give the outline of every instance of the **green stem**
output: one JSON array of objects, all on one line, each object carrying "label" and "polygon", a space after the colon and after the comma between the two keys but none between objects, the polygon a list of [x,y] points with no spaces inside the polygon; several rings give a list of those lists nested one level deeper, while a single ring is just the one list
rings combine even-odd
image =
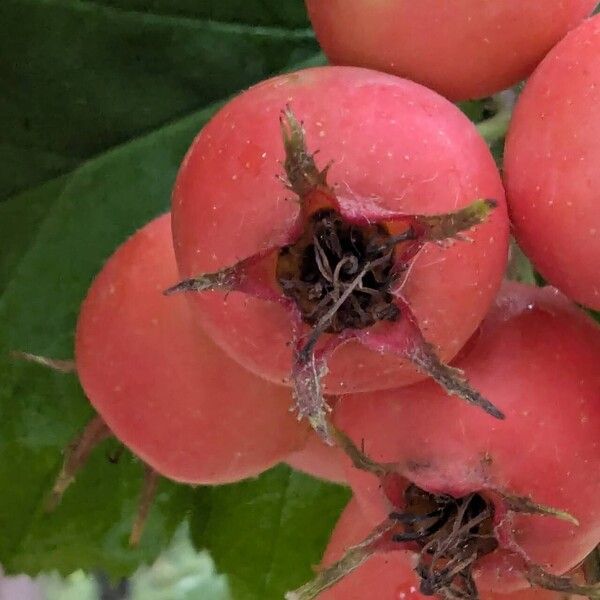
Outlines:
[{"label": "green stem", "polygon": [[509,125],[511,120],[513,110],[516,100],[516,93],[512,90],[506,90],[493,97],[498,110],[494,116],[477,124],[478,131],[489,145],[505,137]]},{"label": "green stem", "polygon": [[532,264],[526,256],[513,238],[511,238],[510,245],[509,260],[506,273],[506,277],[510,280],[535,286],[537,284],[535,272]]}]

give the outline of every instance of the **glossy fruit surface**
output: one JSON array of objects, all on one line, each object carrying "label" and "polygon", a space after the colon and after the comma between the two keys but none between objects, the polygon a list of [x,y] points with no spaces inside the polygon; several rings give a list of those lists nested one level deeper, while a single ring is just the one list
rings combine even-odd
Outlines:
[{"label": "glossy fruit surface", "polygon": [[164,215],[150,223],[125,242],[108,261],[92,285],[81,309],[76,333],[76,363],[81,383],[90,401],[116,436],[136,454],[161,474],[173,479],[193,483],[220,484],[256,475],[277,463],[305,442],[308,429],[289,412],[290,389],[271,384],[249,373],[228,357],[196,326],[184,298],[165,298],[161,292],[178,275],[171,243],[170,216]]},{"label": "glossy fruit surface", "polygon": [[[342,206],[350,206],[360,218],[384,213],[431,214],[459,209],[479,198],[494,198],[499,204],[488,221],[468,234],[474,243],[456,243],[447,248],[428,243],[414,261],[402,289],[427,339],[437,347],[444,360],[456,354],[483,318],[501,280],[507,253],[507,224],[503,190],[493,158],[472,124],[451,103],[419,85],[385,74],[355,68],[327,67],[300,71],[263,82],[228,103],[197,136],[183,163],[173,192],[173,232],[175,249],[182,279],[220,270],[265,249],[289,244],[299,211],[298,203],[277,176],[283,174],[284,153],[279,122],[281,111],[287,104],[304,123],[308,147],[322,169],[331,161],[327,179]],[[292,362],[290,313],[282,306],[239,293],[208,292],[190,295],[197,317],[210,336],[234,358],[257,374],[275,382],[288,382]],[[424,378],[404,360],[369,350],[353,340],[334,352],[324,386],[332,394],[402,385]]]},{"label": "glossy fruit surface", "polygon": [[471,0],[307,0],[307,7],[320,44],[332,63],[366,67],[395,74],[421,83],[453,100],[459,100],[486,96],[511,86],[529,75],[544,56],[566,33],[593,11],[596,0],[521,0],[517,1]]},{"label": "glossy fruit surface", "polygon": [[508,134],[505,155],[506,182],[515,234],[521,246],[544,277],[574,300],[600,310],[600,272],[597,267],[600,256],[600,207],[597,190],[600,165],[600,116],[596,108],[600,102],[600,17],[596,16],[578,27],[551,51],[528,82],[518,102]]},{"label": "glossy fruit surface", "polygon": [[[426,491],[460,497],[472,493],[487,494],[496,509],[496,525],[501,547],[478,562],[475,574],[483,589],[511,590],[525,582],[511,579],[521,568],[513,550],[517,546],[534,562],[555,573],[564,573],[584,558],[600,540],[600,479],[592,475],[600,461],[600,373],[596,365],[600,350],[600,332],[597,325],[557,291],[510,284],[504,291],[478,335],[456,363],[470,374],[472,382],[506,414],[506,420],[500,423],[446,395],[430,382],[399,390],[345,397],[336,407],[335,424],[363,446],[370,458],[386,463],[397,463],[397,472]],[[348,469],[349,482],[371,523],[382,521],[394,504],[402,502],[398,491],[392,491],[392,504],[384,495],[375,476]],[[517,495],[571,513],[579,522],[579,526],[553,518],[520,514],[499,524],[505,509],[502,496]]]}]

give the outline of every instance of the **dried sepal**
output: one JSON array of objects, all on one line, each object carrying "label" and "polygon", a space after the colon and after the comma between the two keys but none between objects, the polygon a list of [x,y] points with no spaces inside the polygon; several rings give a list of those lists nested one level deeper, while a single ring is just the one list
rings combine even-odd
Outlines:
[{"label": "dried sepal", "polygon": [[566,511],[537,503],[531,499],[526,497],[513,495],[505,493],[499,493],[504,501],[507,510],[518,513],[550,517],[570,523],[579,527],[579,521],[572,515]]},{"label": "dried sepal", "polygon": [[163,291],[164,295],[169,296],[180,293],[198,293],[210,291],[230,292],[237,291],[261,299],[278,303],[286,302],[281,290],[276,288],[273,282],[276,262],[279,248],[270,248],[249,257],[213,273],[205,273],[183,280]]},{"label": "dried sepal", "polygon": [[350,459],[354,467],[358,469],[372,474],[380,478],[384,478],[387,475],[396,471],[394,465],[389,464],[379,463],[370,458],[364,451],[360,450],[348,435],[330,424],[329,428],[330,434],[336,444]]},{"label": "dried sepal", "polygon": [[55,359],[22,351],[12,351],[11,356],[17,359],[38,364],[49,368],[58,372],[67,374],[76,372],[76,364],[74,360],[70,359]]},{"label": "dried sepal", "polygon": [[135,520],[130,533],[129,544],[132,548],[139,545],[149,514],[151,508],[155,498],[160,478],[159,474],[149,466],[145,465],[144,477]]},{"label": "dried sepal", "polygon": [[366,346],[378,352],[392,353],[413,363],[418,370],[430,377],[450,395],[456,396],[475,406],[480,408],[497,419],[505,419],[504,414],[480,393],[470,385],[463,372],[446,364],[440,359],[432,345],[425,338],[407,301],[398,295],[396,301],[401,313],[400,318],[393,322],[379,323],[373,329],[357,332],[357,338],[363,342]]},{"label": "dried sepal", "polygon": [[526,577],[532,586],[554,591],[561,593],[582,596],[586,596],[592,600],[600,600],[600,584],[580,584],[571,578],[566,576],[559,576],[549,573],[537,565],[531,565],[526,573]]},{"label": "dried sepal", "polygon": [[162,292],[167,296],[185,292],[224,291],[233,291],[239,284],[242,276],[238,264],[213,273],[202,274],[192,278],[185,279],[170,287]]},{"label": "dried sepal", "polygon": [[419,370],[430,377],[450,395],[456,396],[469,403],[480,408],[496,419],[505,419],[505,414],[474,388],[470,384],[462,370],[450,366],[441,361],[432,345],[425,341],[406,350],[406,356]]},{"label": "dried sepal", "polygon": [[315,188],[326,185],[327,174],[329,165],[322,170],[318,169],[314,160],[314,153],[309,152],[306,143],[304,130],[301,122],[297,119],[289,105],[281,112],[280,125],[285,153],[284,167],[286,176],[286,186],[301,199],[310,194]]},{"label": "dried sepal", "polygon": [[583,564],[583,570],[586,583],[591,584],[600,583],[600,546],[594,549],[586,558]]},{"label": "dried sepal", "polygon": [[497,201],[489,199],[481,199],[473,202],[467,206],[456,211],[437,215],[418,215],[411,217],[419,234],[419,239],[424,242],[442,242],[455,239],[464,240],[463,233],[483,223],[488,219],[493,209],[497,208]]},{"label": "dried sepal", "polygon": [[348,549],[342,558],[332,565],[319,571],[316,577],[311,581],[294,591],[286,593],[285,600],[313,600],[321,593],[330,588],[346,576],[359,567],[374,554],[378,551],[378,547],[386,538],[391,531],[396,527],[396,523],[390,518],[382,523],[362,542]]},{"label": "dried sepal", "polygon": [[294,361],[292,371],[293,395],[295,404],[295,408],[300,419],[306,418],[322,440],[329,445],[334,445],[329,431],[328,414],[330,410],[324,398],[321,381],[327,370],[325,361],[317,359],[313,351],[305,352],[297,352]]}]

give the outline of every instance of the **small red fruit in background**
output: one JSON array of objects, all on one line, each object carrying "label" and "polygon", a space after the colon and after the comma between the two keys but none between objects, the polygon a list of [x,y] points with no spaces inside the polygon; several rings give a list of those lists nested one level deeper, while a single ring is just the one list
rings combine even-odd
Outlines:
[{"label": "small red fruit in background", "polygon": [[195,324],[184,298],[165,298],[161,291],[178,276],[171,242],[170,215],[165,215],[148,224],[123,244],[109,260],[92,285],[81,309],[76,333],[76,363],[81,384],[92,404],[117,438],[160,474],[175,480],[192,483],[221,484],[256,475],[281,461],[305,443],[308,429],[289,412],[290,388],[273,385],[251,374],[223,353]]},{"label": "small red fruit in background", "polygon": [[395,74],[421,83],[454,101],[487,96],[511,86],[528,76],[551,48],[571,29],[590,13],[597,4],[596,0],[376,0],[307,0],[308,11],[319,42],[332,63],[366,67]]},{"label": "small red fruit in background", "polygon": [[517,104],[508,134],[505,152],[505,178],[515,235],[520,245],[546,280],[559,288],[570,298],[591,308],[600,309],[600,204],[598,190],[600,161],[600,16],[595,16],[572,32],[550,52],[529,80]]}]

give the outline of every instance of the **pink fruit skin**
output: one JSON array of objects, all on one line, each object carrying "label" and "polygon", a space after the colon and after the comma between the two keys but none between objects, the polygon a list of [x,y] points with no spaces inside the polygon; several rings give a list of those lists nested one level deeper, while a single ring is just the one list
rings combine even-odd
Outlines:
[{"label": "pink fruit skin", "polygon": [[[596,324],[553,288],[540,289],[512,284],[504,290],[474,343],[456,364],[467,373],[472,383],[506,414],[506,421],[497,421],[454,398],[447,397],[433,382],[394,391],[349,396],[337,402],[335,424],[349,434],[374,460],[398,463],[400,473],[426,490],[458,496],[477,491],[499,490],[530,498],[539,503],[565,510],[579,520],[579,526],[548,517],[519,515],[499,526],[502,534],[511,537],[529,559],[555,573],[563,573],[575,566],[600,542],[600,478],[596,475],[600,462],[600,371],[597,366],[600,353],[600,331]],[[510,552],[498,550],[478,563],[477,577],[482,589],[510,591],[526,583],[512,570],[518,563]],[[348,468],[348,481],[371,524],[381,521],[390,509],[374,476]]]},{"label": "pink fruit skin", "polygon": [[600,16],[595,16],[572,32],[550,52],[528,82],[515,110],[506,143],[505,164],[506,183],[515,235],[525,251],[545,278],[574,300],[600,310],[600,206],[598,194],[598,174],[600,167],[600,115],[597,109],[600,102]]},{"label": "pink fruit skin", "polygon": [[[419,581],[413,569],[416,562],[416,557],[407,551],[390,551],[372,556],[355,571],[342,580],[329,590],[319,595],[317,600],[363,600],[367,598],[375,598],[379,600],[423,600],[431,597],[422,595],[419,591]],[[362,513],[358,502],[353,498],[343,512],[335,528],[323,558],[323,565],[329,565],[341,558],[348,548],[359,543],[369,535],[372,526]],[[483,592],[480,596],[482,600],[564,600],[565,596],[558,593],[540,589],[526,589],[509,594],[498,594],[491,592]]]},{"label": "pink fruit skin", "polygon": [[[503,189],[493,158],[474,127],[457,108],[438,95],[414,83],[388,75],[357,68],[329,67],[306,70],[265,81],[229,102],[197,136],[182,164],[173,193],[173,229],[175,250],[182,278],[221,269],[268,247],[286,244],[299,210],[298,202],[275,175],[282,174],[283,151],[278,116],[287,103],[304,122],[309,150],[318,150],[317,161],[321,168],[333,160],[328,181],[334,185],[341,202],[371,214],[388,210],[406,213],[437,213],[460,208],[479,198],[494,198],[499,205],[488,222],[470,233],[474,243],[458,243],[446,248],[429,244],[419,254],[402,291],[409,300],[427,338],[438,347],[444,360],[454,356],[479,324],[499,287],[506,260],[508,228]],[[288,383],[291,365],[291,326],[288,311],[281,306],[237,293],[214,292],[191,295],[195,313],[208,334],[235,359],[254,372],[274,382]],[[330,394],[400,386],[424,378],[402,359],[369,351],[357,342],[349,342],[332,356],[324,386]]]},{"label": "pink fruit skin", "polygon": [[528,76],[551,48],[571,29],[594,10],[597,0],[523,0],[513,1],[477,0],[307,0],[306,4],[320,44],[332,63],[366,67],[395,74],[421,83],[454,101],[487,96],[511,86]]},{"label": "pink fruit skin", "polygon": [[318,437],[316,433],[312,432],[308,436],[306,445],[301,449],[288,456],[285,460],[286,463],[295,469],[308,474],[314,477],[335,483],[343,484],[347,484],[347,479],[344,465],[348,460],[342,450],[336,447],[327,445]]},{"label": "pink fruit skin", "polygon": [[172,479],[189,483],[220,484],[256,475],[283,460],[285,456],[305,443],[307,428],[289,412],[291,396],[288,388],[271,384],[246,371],[217,348],[193,321],[187,304],[182,297],[164,297],[161,292],[178,276],[171,242],[170,215],[164,215],[144,227],[117,250],[94,281],[82,306],[76,333],[76,363],[81,383],[92,404],[118,438],[156,471]]}]

